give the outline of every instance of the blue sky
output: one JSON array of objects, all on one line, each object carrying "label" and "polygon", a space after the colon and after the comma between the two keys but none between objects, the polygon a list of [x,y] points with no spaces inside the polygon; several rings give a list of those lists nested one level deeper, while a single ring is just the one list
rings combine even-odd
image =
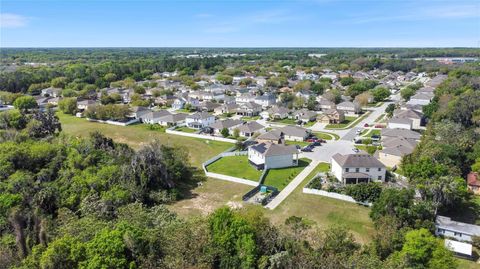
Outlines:
[{"label": "blue sky", "polygon": [[446,47],[457,46],[480,47],[480,0],[369,0],[303,0],[273,1],[265,0],[223,1],[219,0],[203,1],[181,1],[153,0],[145,1],[83,0],[38,0],[34,1],[12,0],[1,0],[0,5],[0,47],[7,47]]}]

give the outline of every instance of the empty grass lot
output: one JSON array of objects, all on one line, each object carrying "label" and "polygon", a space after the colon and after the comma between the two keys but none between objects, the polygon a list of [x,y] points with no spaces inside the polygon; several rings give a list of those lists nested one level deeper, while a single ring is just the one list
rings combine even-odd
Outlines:
[{"label": "empty grass lot", "polygon": [[328,171],[329,165],[325,163],[320,163],[305,179],[275,210],[265,210],[266,216],[275,224],[282,225],[289,216],[299,216],[315,222],[317,227],[324,230],[330,226],[344,226],[352,232],[357,240],[362,243],[369,242],[374,231],[373,224],[369,217],[369,208],[352,203],[321,196],[310,194],[304,194],[302,191],[303,187],[307,184],[316,173]]},{"label": "empty grass lot", "polygon": [[309,159],[303,158],[299,160],[299,165],[295,167],[280,168],[274,169],[269,169],[265,177],[264,185],[272,186],[280,190],[284,188],[312,161]]},{"label": "empty grass lot", "polygon": [[248,156],[244,155],[242,156],[235,156],[223,157],[211,164],[207,166],[207,171],[211,172],[231,176],[240,178],[247,179],[254,181],[258,181],[263,171],[256,170],[253,166],[248,163]]},{"label": "empty grass lot", "polygon": [[189,133],[194,133],[198,131],[199,130],[194,129],[184,126],[180,127],[179,127],[175,129],[175,131],[179,131]]},{"label": "empty grass lot", "polygon": [[168,134],[161,130],[152,130],[148,125],[142,124],[137,124],[124,127],[94,122],[90,122],[83,118],[79,118],[61,113],[57,113],[61,122],[63,132],[76,137],[87,137],[91,132],[98,131],[117,142],[129,144],[133,149],[138,149],[142,146],[156,139],[161,143],[167,145],[184,148],[189,154],[191,164],[199,168],[203,162],[224,151],[233,146],[233,144],[221,142]]}]

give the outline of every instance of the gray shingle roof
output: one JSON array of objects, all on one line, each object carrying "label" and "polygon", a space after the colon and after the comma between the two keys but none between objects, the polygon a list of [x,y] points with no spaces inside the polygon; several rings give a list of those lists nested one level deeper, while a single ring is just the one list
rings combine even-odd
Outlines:
[{"label": "gray shingle roof", "polygon": [[262,143],[255,145],[251,146],[251,148],[266,157],[273,156],[286,155],[290,155],[298,153],[298,152],[297,148],[293,145],[288,145],[269,143]]},{"label": "gray shingle roof", "polygon": [[382,167],[380,168],[386,167],[381,162],[372,156],[368,154],[354,154],[342,155],[338,153],[331,157],[334,160],[341,166],[344,167],[365,167],[369,168],[374,167]]},{"label": "gray shingle roof", "polygon": [[480,236],[480,226],[466,223],[459,222],[451,220],[451,218],[443,216],[437,216],[436,219],[435,224],[437,228],[441,228],[447,230],[460,232],[466,234]]},{"label": "gray shingle roof", "polygon": [[210,125],[211,128],[220,130],[224,128],[230,128],[234,126],[239,125],[244,123],[244,121],[236,119],[224,119],[226,120],[218,121],[217,121]]},{"label": "gray shingle roof", "polygon": [[248,122],[242,125],[238,128],[240,132],[247,133],[251,133],[255,132],[264,128],[264,126],[260,124],[255,121],[250,121],[252,122]]}]

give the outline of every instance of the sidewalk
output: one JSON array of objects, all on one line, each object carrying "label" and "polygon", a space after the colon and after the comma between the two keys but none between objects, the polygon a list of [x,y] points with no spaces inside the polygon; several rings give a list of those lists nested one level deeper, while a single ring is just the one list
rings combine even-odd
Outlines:
[{"label": "sidewalk", "polygon": [[321,161],[312,161],[309,165],[288,184],[271,202],[264,207],[272,210],[274,209],[293,192],[304,180],[317,166],[320,162]]}]

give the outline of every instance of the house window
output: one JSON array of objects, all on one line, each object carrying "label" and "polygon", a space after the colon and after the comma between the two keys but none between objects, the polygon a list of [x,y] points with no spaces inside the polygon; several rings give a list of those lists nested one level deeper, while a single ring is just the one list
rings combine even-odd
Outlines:
[{"label": "house window", "polygon": [[360,169],[359,168],[355,168],[355,171],[358,172],[359,172]]},{"label": "house window", "polygon": [[370,172],[370,168],[366,168],[366,172]]},{"label": "house window", "polygon": [[345,172],[349,172],[349,168],[345,168]]},{"label": "house window", "polygon": [[378,168],[378,171],[381,171],[382,169],[383,168]]},{"label": "house window", "polygon": [[462,237],[462,234],[460,233],[454,232],[454,236]]},{"label": "house window", "polygon": [[378,176],[378,180],[382,180],[382,176]]}]

